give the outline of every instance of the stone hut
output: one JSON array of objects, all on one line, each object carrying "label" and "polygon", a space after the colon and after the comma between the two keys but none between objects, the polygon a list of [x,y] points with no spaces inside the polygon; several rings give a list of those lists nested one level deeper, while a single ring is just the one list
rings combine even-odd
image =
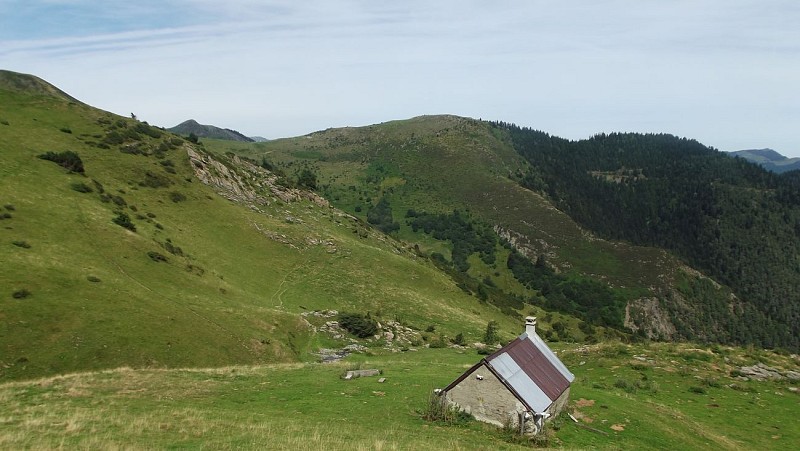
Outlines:
[{"label": "stone hut", "polygon": [[478,362],[440,392],[448,404],[469,413],[478,420],[500,426],[511,425],[524,433],[532,435],[538,433],[547,419],[555,416],[567,405],[573,375],[536,333],[536,317],[526,317],[525,331],[517,338],[491,355]]}]

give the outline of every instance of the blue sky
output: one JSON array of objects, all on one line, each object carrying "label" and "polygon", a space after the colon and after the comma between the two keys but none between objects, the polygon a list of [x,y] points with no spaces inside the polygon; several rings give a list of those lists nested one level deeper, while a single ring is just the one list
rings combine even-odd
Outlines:
[{"label": "blue sky", "polygon": [[89,104],[123,115],[133,113],[152,124],[170,127],[188,118],[269,138],[299,135],[330,127],[364,125],[420,115],[444,113],[512,122],[574,140],[614,131],[663,132],[693,138],[721,150],[770,147],[788,156],[800,156],[800,2],[792,0],[501,0],[492,2],[461,0],[424,1],[330,0],[325,1],[189,0],[129,1],[109,0],[0,0],[0,68],[38,75]]}]

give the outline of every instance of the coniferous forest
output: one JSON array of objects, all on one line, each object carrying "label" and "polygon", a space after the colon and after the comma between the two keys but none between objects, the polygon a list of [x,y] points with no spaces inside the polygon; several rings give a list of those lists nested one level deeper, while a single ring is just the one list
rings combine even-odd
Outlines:
[{"label": "coniferous forest", "polygon": [[[687,263],[731,288],[735,297],[729,302],[709,302],[699,317],[685,318],[676,325],[681,333],[718,341],[797,349],[800,345],[800,175],[795,170],[778,176],[740,158],[734,158],[694,141],[665,134],[601,134],[583,141],[570,141],[506,123],[492,123],[496,127],[509,131],[515,149],[531,164],[519,182],[525,187],[544,194],[585,228],[607,238],[627,241],[637,245],[658,246],[672,251]],[[725,328],[707,328],[710,323],[725,324]],[[702,291],[703,287],[691,286],[687,290]]]}]

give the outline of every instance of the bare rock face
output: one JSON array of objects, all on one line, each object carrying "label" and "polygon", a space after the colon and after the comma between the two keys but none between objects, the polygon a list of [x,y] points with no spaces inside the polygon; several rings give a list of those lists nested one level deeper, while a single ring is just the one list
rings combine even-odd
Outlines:
[{"label": "bare rock face", "polygon": [[668,314],[661,306],[657,298],[653,297],[651,298],[642,298],[631,301],[626,305],[624,325],[634,332],[642,330],[646,337],[650,339],[671,339],[677,333],[674,325],[670,319]]},{"label": "bare rock face", "polygon": [[259,206],[269,205],[278,200],[286,203],[304,200],[308,200],[322,207],[329,207],[328,201],[315,193],[294,188],[288,188],[278,184],[278,176],[267,170],[242,159],[235,155],[228,160],[200,152],[191,146],[187,146],[187,152],[196,176],[202,183],[216,188],[219,194],[232,201],[247,204],[251,208],[257,210]]}]

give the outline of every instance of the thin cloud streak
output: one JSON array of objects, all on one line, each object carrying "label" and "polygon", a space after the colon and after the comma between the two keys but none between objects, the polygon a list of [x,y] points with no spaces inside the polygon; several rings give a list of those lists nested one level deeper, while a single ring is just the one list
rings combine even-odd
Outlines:
[{"label": "thin cloud streak", "polygon": [[[0,41],[0,66],[41,76],[87,102],[125,115],[129,110],[152,123],[169,127],[189,118],[268,137],[292,136],[331,126],[362,125],[424,114],[448,113],[509,121],[573,139],[611,131],[670,132],[728,150],[770,146],[786,154],[800,154],[795,125],[800,117],[800,30],[794,24],[800,13],[795,3],[735,1],[586,1],[420,2],[314,1],[310,2],[175,0],[159,3],[165,15],[186,11],[187,24],[123,29],[119,33],[72,34]],[[123,3],[110,1],[111,9]]]}]

